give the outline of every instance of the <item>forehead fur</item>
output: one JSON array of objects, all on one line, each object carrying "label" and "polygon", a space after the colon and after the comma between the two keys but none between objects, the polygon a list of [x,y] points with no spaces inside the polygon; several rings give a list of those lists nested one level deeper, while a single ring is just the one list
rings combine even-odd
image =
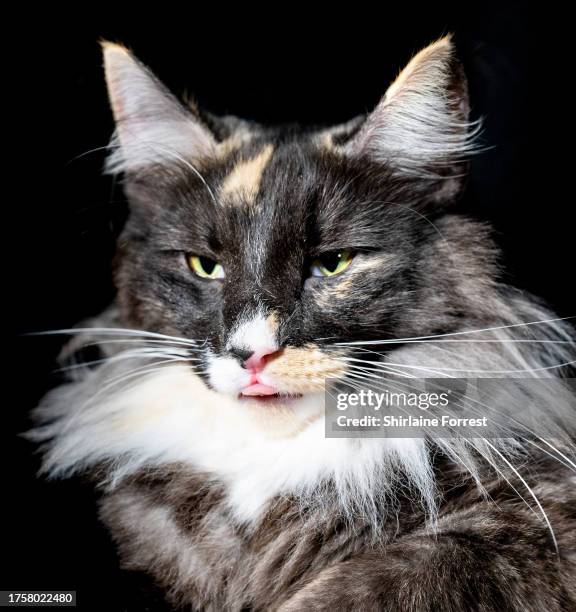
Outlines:
[{"label": "forehead fur", "polygon": [[240,159],[232,170],[227,176],[223,182],[219,190],[219,197],[233,203],[252,204],[259,190],[262,175],[270,159],[273,152],[273,145],[267,143],[259,153],[248,159]]}]

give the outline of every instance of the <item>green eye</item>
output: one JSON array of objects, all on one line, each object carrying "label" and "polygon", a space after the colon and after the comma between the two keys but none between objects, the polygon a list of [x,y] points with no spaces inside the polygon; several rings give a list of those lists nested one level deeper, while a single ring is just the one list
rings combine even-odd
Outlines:
[{"label": "green eye", "polygon": [[206,257],[193,255],[187,255],[186,258],[189,268],[199,277],[210,279],[219,279],[224,278],[224,271],[222,265],[211,259]]},{"label": "green eye", "polygon": [[312,276],[333,276],[342,273],[351,264],[353,257],[353,253],[348,250],[342,250],[324,253],[313,262],[311,269]]}]

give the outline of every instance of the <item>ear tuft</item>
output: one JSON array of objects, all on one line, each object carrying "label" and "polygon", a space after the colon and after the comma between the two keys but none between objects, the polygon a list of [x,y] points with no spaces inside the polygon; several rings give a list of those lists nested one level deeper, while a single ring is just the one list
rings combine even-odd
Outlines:
[{"label": "ear tuft", "polygon": [[457,166],[476,150],[474,141],[479,131],[479,122],[469,122],[469,105],[466,79],[462,68],[456,57],[451,36],[446,36],[417,53],[397,77],[375,109],[368,117],[354,138],[343,147],[344,152],[353,155],[365,155],[388,165],[397,173],[433,179],[461,173]]},{"label": "ear tuft", "polygon": [[168,161],[194,161],[212,155],[215,144],[212,134],[190,110],[184,107],[152,73],[149,69],[136,59],[128,49],[122,45],[103,41],[102,45],[107,86],[116,125],[115,137],[111,145],[112,152],[108,159],[106,169],[110,173],[130,172],[152,165]]}]

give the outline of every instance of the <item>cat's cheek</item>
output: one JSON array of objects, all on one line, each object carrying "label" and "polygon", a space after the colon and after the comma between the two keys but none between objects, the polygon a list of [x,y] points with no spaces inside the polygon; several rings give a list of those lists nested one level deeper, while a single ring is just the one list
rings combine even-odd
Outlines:
[{"label": "cat's cheek", "polygon": [[248,372],[240,366],[237,360],[233,358],[223,357],[208,356],[208,364],[206,369],[208,374],[208,379],[212,387],[219,392],[228,395],[237,396],[241,389],[250,384],[250,376]]}]

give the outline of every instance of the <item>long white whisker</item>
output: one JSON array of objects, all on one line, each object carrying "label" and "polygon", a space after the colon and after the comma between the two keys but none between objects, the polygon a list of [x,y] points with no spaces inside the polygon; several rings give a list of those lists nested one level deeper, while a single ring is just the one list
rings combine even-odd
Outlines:
[{"label": "long white whisker", "polygon": [[164,146],[159,143],[153,143],[155,147],[163,148],[167,152],[183,164],[195,174],[203,184],[210,196],[214,203],[218,208],[219,204],[212,190],[205,179],[196,167],[195,167],[187,160],[182,157],[174,151],[169,148]]},{"label": "long white whisker", "polygon": [[395,369],[396,368],[387,367],[387,364],[383,364],[376,370],[364,367],[354,364],[349,364],[348,367],[352,369],[367,372],[369,372],[375,376],[377,376],[378,369],[384,372],[384,373],[395,374],[403,378],[418,378],[415,375]]},{"label": "long white whisker", "polygon": [[184,346],[186,351],[193,351],[200,352],[204,350],[200,347],[190,346],[185,342],[165,339],[128,338],[127,338],[122,339],[112,339],[96,341],[92,341],[82,345],[84,347],[97,346],[109,344],[142,344],[157,345],[171,347],[171,346],[178,350]]},{"label": "long white whisker", "polygon": [[105,328],[87,327],[85,328],[72,328],[35,332],[26,335],[71,335],[87,333],[102,334],[122,336],[122,335],[167,339],[179,343],[195,346],[198,345],[196,341],[154,332],[124,328]]},{"label": "long white whisker", "polygon": [[537,344],[566,344],[570,345],[575,344],[572,340],[526,339],[481,339],[445,340],[441,339],[437,340],[427,337],[423,339],[405,339],[393,340],[371,341],[359,341],[347,343],[334,343],[326,346],[326,348],[346,346],[358,344],[358,345],[369,344],[372,342],[396,344],[454,344],[467,343],[514,344],[520,343]]},{"label": "long white whisker", "polygon": [[[336,359],[347,362],[349,361],[368,364],[377,367],[383,366],[384,367],[388,366],[404,368],[428,372],[445,377],[451,377],[446,374],[439,374],[439,372],[448,371],[461,371],[459,370],[453,370],[450,368],[437,368],[436,366],[433,368],[429,368],[422,366],[410,365],[387,362],[380,363],[372,361],[349,357],[336,357]],[[464,371],[471,371],[469,370],[461,370]]]},{"label": "long white whisker", "polygon": [[544,509],[535,493],[518,471],[498,449],[487,440],[485,438],[484,442],[495,451],[516,475],[528,491],[538,506],[547,525],[553,540],[556,552],[559,553],[559,550],[555,534],[550,521]]},{"label": "long white whisker", "polygon": [[422,340],[471,334],[512,328],[546,324],[556,322],[568,320],[575,318],[575,316],[563,317],[522,323],[498,326],[480,329],[469,330],[440,334],[420,336],[403,338],[384,340],[356,341],[348,342],[334,343],[333,346],[375,345],[376,344],[395,344],[409,341]]},{"label": "long white whisker", "polygon": [[[448,372],[496,374],[511,374],[529,372],[545,371],[562,368],[576,363],[576,359],[571,361],[563,362],[549,366],[536,367],[532,368],[526,368],[507,370],[494,370],[470,368],[449,368],[436,366],[432,369],[421,366],[388,362],[385,364],[396,367],[420,370],[432,372]],[[371,364],[376,366],[380,365],[376,362],[348,357],[335,357],[335,359],[346,361],[352,361]]]},{"label": "long white whisker", "polygon": [[[137,351],[130,351],[109,357],[107,357],[100,359],[77,363],[67,366],[63,366],[55,371],[67,371],[86,367],[91,365],[95,365],[105,363],[110,363],[124,360],[149,358],[156,357],[173,357],[178,359],[185,358],[187,355],[173,351],[168,350],[164,351],[159,351],[155,349],[141,349]],[[188,358],[187,361],[201,361],[201,358]]]},{"label": "long white whisker", "polygon": [[[177,359],[169,359],[145,366],[134,370],[123,376],[110,380],[109,384],[105,385],[88,403],[89,403],[98,396],[114,387],[124,383],[129,380],[136,377],[140,378],[146,375],[166,370],[163,366],[169,364],[177,364],[181,361]],[[122,390],[125,391],[129,388],[127,387]]]},{"label": "long white whisker", "polygon": [[[576,464],[569,459],[563,461],[562,459],[538,445],[533,441],[520,435],[520,439],[538,449],[556,461],[557,461],[572,471],[576,472]],[[563,458],[564,455],[556,447],[552,446],[550,447]]]}]

